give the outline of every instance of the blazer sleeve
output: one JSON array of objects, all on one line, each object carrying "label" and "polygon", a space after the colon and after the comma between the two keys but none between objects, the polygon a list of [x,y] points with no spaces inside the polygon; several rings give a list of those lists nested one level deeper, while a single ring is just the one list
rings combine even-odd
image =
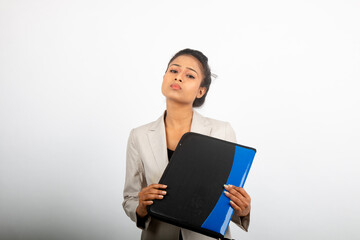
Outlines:
[{"label": "blazer sleeve", "polygon": [[[247,232],[249,227],[250,219],[250,212],[247,216],[241,217],[240,217],[235,214],[233,214],[231,221]],[[229,123],[227,123],[226,128],[226,137],[228,141],[235,142],[236,144],[236,137],[235,133],[233,129]]]},{"label": "blazer sleeve", "polygon": [[126,159],[126,173],[124,189],[123,194],[124,199],[122,204],[126,214],[130,219],[136,223],[137,227],[144,229],[147,227],[150,221],[150,218],[144,219],[138,219],[136,212],[136,209],[138,205],[138,194],[142,188],[146,187],[146,182],[144,174],[144,168],[139,154],[138,147],[136,143],[135,134],[134,128],[130,133],[127,146]]}]

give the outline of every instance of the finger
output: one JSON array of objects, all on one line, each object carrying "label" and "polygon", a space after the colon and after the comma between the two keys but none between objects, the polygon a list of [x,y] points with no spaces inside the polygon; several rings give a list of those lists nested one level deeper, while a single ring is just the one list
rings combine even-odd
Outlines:
[{"label": "finger", "polygon": [[225,191],[225,195],[235,204],[243,210],[248,209],[246,208],[250,208],[250,200],[243,198],[243,197],[239,199],[238,197],[230,193]]},{"label": "finger", "polygon": [[241,200],[245,199],[245,197],[234,188],[230,188],[226,190],[232,195],[237,196],[235,197]]},{"label": "finger", "polygon": [[239,192],[245,195],[249,196],[245,190],[244,188],[235,186],[230,184],[226,185],[225,183],[224,185],[225,189],[234,189]]},{"label": "finger", "polygon": [[148,188],[152,188],[163,189],[167,188],[167,185],[161,184],[152,184],[147,187]]},{"label": "finger", "polygon": [[163,199],[164,197],[163,195],[153,194],[146,194],[146,196],[145,194],[141,200],[142,201],[152,200],[157,199]]},{"label": "finger", "polygon": [[231,185],[231,186],[228,190],[230,193],[234,195],[238,198],[242,200],[247,199],[247,201],[251,201],[251,198],[250,197],[243,188],[239,187],[238,187]]},{"label": "finger", "polygon": [[157,194],[162,195],[166,195],[167,192],[163,190],[153,189],[151,189],[146,192],[148,193]]},{"label": "finger", "polygon": [[230,204],[236,212],[242,212],[245,208],[242,207],[236,204],[235,202],[231,201],[230,200]]},{"label": "finger", "polygon": [[226,191],[224,191],[225,195],[232,201],[236,203],[238,205],[242,205],[243,203],[243,201],[236,196]]},{"label": "finger", "polygon": [[[155,199],[153,198],[149,198],[149,194],[158,195],[166,195],[167,192],[162,190],[157,190],[159,189],[151,188],[150,186],[145,188],[140,191],[138,195],[139,199],[140,200],[144,200]],[[159,199],[161,199],[160,197]]]},{"label": "finger", "polygon": [[150,189],[146,190],[142,193],[145,195],[150,194],[165,195],[166,195],[167,192],[162,190],[154,189]]},{"label": "finger", "polygon": [[230,185],[224,185],[224,187],[227,191],[231,192],[232,191],[238,191],[240,194],[240,190],[237,189],[241,187],[237,187],[233,185],[228,184]]},{"label": "finger", "polygon": [[153,203],[153,201],[142,201],[142,204],[146,206],[154,204]]},{"label": "finger", "polygon": [[[162,191],[164,190],[157,190],[160,189],[164,189],[168,186],[165,185],[158,184],[154,184],[150,185],[144,188],[139,192],[144,194],[149,192],[154,193],[155,193],[154,190],[157,191]],[[164,192],[161,193],[159,192],[159,194],[166,194],[165,190]]]}]

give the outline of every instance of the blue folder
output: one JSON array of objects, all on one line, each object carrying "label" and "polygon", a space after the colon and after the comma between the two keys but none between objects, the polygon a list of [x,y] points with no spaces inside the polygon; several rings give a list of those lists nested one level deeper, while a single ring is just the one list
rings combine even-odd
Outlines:
[{"label": "blue folder", "polygon": [[168,186],[166,196],[161,200],[155,200],[153,204],[148,209],[150,215],[162,221],[216,238],[222,238],[225,234],[234,211],[230,204],[230,199],[224,195],[224,184],[230,184],[236,186],[243,187],[247,177],[255,155],[256,149],[196,133],[189,132],[183,135],[177,146],[173,155],[159,182]]}]

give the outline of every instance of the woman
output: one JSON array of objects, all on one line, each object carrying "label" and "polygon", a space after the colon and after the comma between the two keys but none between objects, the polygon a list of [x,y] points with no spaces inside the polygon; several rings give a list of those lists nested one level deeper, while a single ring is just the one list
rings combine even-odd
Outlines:
[{"label": "woman", "polygon": [[[236,141],[234,132],[229,123],[203,117],[192,108],[201,106],[204,102],[211,83],[211,74],[207,57],[199,51],[190,49],[185,49],[180,51],[169,61],[168,66],[163,78],[162,92],[166,99],[166,111],[158,120],[132,130],[128,139],[126,174],[123,206],[126,213],[142,230],[142,239],[213,239],[204,235],[166,223],[150,217],[146,207],[152,204],[154,199],[163,199],[166,194],[166,185],[157,184],[171,156],[183,134],[190,131],[234,142]],[[232,186],[225,186],[225,195],[231,199],[230,203],[234,210],[232,221],[246,231],[248,230],[251,199],[243,188]],[[229,227],[224,238],[231,238]]]}]

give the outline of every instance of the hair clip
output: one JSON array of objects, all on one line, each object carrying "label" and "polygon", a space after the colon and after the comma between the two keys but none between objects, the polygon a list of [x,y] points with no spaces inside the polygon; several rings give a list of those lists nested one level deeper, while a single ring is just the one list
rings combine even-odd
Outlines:
[{"label": "hair clip", "polygon": [[218,76],[218,75],[214,73],[211,73],[211,78],[212,76],[215,80]]}]

